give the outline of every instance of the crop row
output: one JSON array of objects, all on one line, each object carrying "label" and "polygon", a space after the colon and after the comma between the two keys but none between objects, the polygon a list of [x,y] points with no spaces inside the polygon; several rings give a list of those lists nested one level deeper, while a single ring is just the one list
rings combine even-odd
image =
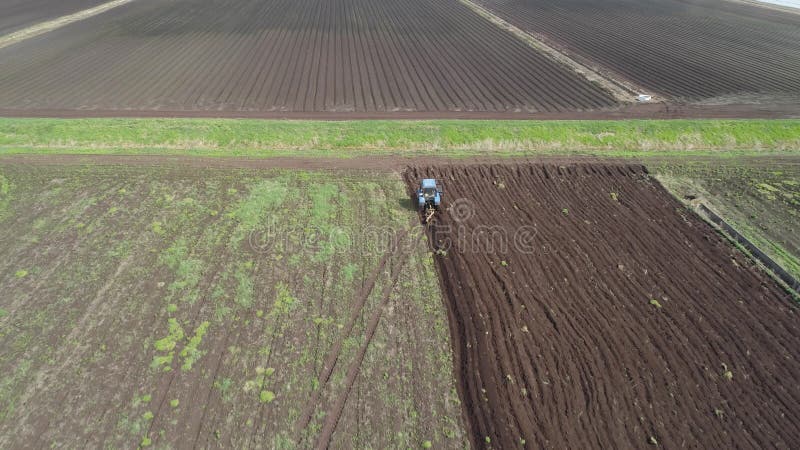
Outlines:
[{"label": "crop row", "polygon": [[773,97],[785,94],[800,96],[800,15],[778,14],[771,10],[750,5],[704,0],[607,0],[600,2],[585,0],[478,0],[482,5],[525,30],[543,36],[557,45],[652,91],[663,95],[687,99],[693,99],[750,94],[767,94]]},{"label": "crop row", "polygon": [[0,109],[92,109],[109,110],[346,112],[455,111],[524,112],[578,110],[608,107],[615,103],[608,93],[543,55],[455,0],[368,1],[364,0],[257,0],[173,1],[158,0],[125,6],[0,51]]}]

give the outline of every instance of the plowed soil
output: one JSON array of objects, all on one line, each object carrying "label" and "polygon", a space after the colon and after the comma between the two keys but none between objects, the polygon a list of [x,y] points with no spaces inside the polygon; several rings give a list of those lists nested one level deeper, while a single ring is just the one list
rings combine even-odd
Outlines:
[{"label": "plowed soil", "polygon": [[800,427],[793,418],[800,416],[800,335],[795,302],[703,222],[673,199],[642,167],[591,165],[495,165],[491,166],[415,167],[404,173],[410,187],[424,176],[443,179],[448,206],[428,229],[448,307],[457,376],[463,408],[475,447],[526,448],[693,448],[790,448],[800,441]]},{"label": "plowed soil", "polygon": [[0,50],[0,108],[8,110],[198,111],[235,112],[406,112],[457,111],[515,112],[568,111],[604,108],[616,104],[611,95],[507,33],[456,0],[371,1],[367,0],[155,0],[134,3]]},{"label": "plowed soil", "polygon": [[787,95],[797,98],[800,93],[800,15],[751,4],[716,0],[478,0],[484,6],[504,19],[566,51],[664,96],[691,99],[722,97],[730,101],[757,101],[755,94],[767,97],[766,102]]}]

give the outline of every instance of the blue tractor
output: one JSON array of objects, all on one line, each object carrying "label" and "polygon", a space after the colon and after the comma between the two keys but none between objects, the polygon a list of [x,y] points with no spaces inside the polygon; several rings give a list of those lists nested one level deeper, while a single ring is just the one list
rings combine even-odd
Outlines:
[{"label": "blue tractor", "polygon": [[443,191],[441,185],[434,179],[423,179],[419,188],[416,193],[418,209],[422,212],[424,223],[429,223],[442,203]]}]

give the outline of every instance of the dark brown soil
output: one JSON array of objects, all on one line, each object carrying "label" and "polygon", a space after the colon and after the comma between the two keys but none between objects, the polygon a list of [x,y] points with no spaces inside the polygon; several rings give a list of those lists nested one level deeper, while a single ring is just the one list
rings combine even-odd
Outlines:
[{"label": "dark brown soil", "polygon": [[793,274],[795,278],[800,279],[800,159],[793,162],[789,160],[760,165],[724,161],[710,162],[666,162],[655,167],[659,181],[673,194],[691,204],[702,203],[719,215],[786,270]]},{"label": "dark brown soil", "polygon": [[[365,0],[315,0],[263,2],[252,0],[158,0],[132,3],[0,50],[0,117],[239,117],[344,120],[374,118],[420,119],[431,118],[534,119],[689,118],[783,118],[800,116],[799,45],[796,33],[800,15],[752,5],[714,0],[672,0],[668,2],[616,0],[598,5],[581,0],[553,3],[549,0],[479,1],[487,8],[588,65],[667,97],[666,103],[619,106],[608,93],[513,37],[455,0],[405,0],[401,2],[369,2]],[[0,6],[0,34],[99,4],[101,0],[11,2]]]},{"label": "dark brown soil", "polygon": [[480,4],[517,26],[590,63],[607,69],[656,93],[675,98],[694,99],[725,97],[733,99],[758,93],[773,98],[790,95],[796,100],[800,92],[800,40],[798,34],[800,27],[800,14],[793,14],[750,4],[718,0],[605,0],[601,2],[590,0],[477,0]]},{"label": "dark brown soil", "polygon": [[306,112],[340,113],[470,111],[501,112],[552,112],[607,108],[617,103],[608,93],[484,19],[457,0],[414,0],[392,1],[347,0],[186,0],[178,1],[156,0],[131,4],[0,50],[0,107],[7,110],[140,111],[184,111],[301,113]]},{"label": "dark brown soil", "polygon": [[657,119],[714,118],[800,118],[800,102],[744,103],[718,104],[694,104],[670,101],[666,103],[636,104],[582,111],[539,112],[489,111],[344,111],[255,111],[134,109],[128,110],[106,109],[63,109],[41,108],[30,109],[5,107],[0,103],[0,117],[91,118],[95,117],[220,118],[281,119],[302,120],[334,120],[390,119],[409,120],[436,119],[557,120]]},{"label": "dark brown soil", "polygon": [[455,363],[464,412],[475,448],[530,448],[711,448],[793,448],[800,439],[800,428],[794,420],[800,413],[800,333],[795,302],[713,230],[669,195],[641,166],[579,165],[518,165],[414,167],[404,173],[410,188],[425,176],[443,180],[448,208],[441,211],[428,231],[433,247],[442,250],[436,260],[449,312]]}]

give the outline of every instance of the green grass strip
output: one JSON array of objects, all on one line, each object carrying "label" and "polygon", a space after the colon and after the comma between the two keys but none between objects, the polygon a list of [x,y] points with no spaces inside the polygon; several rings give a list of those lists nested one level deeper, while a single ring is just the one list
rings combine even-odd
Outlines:
[{"label": "green grass strip", "polygon": [[315,156],[358,156],[368,154],[431,154],[452,156],[484,154],[602,154],[608,156],[638,156],[655,153],[689,152],[693,154],[726,151],[753,153],[767,152],[800,153],[800,120],[635,120],[613,121],[489,121],[467,120],[393,121],[307,121],[224,119],[32,119],[0,118],[0,154],[36,153],[109,154],[142,154],[269,157],[290,155]]}]

